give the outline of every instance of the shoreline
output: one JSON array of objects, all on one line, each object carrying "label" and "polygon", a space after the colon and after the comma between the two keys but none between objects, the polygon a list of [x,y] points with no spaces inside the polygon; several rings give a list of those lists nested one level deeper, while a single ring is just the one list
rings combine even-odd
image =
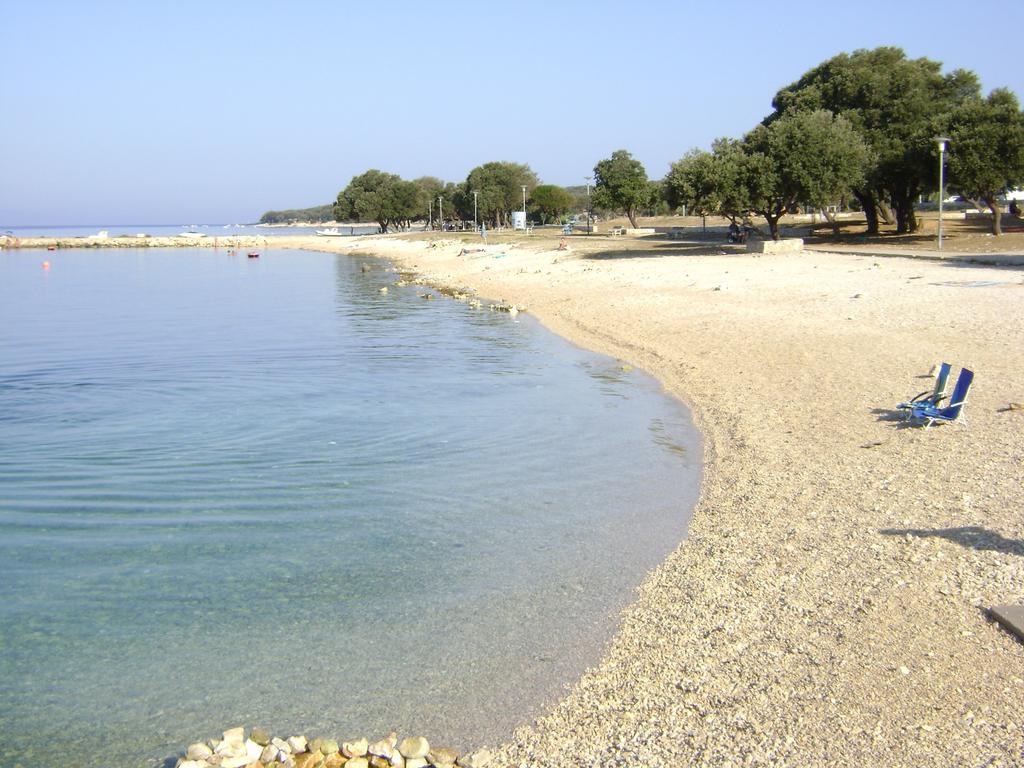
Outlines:
[{"label": "shoreline", "polygon": [[[1024,522],[1020,517],[1019,467],[1024,451],[1020,414],[1003,406],[1024,399],[1024,280],[1020,269],[816,251],[764,258],[740,253],[631,253],[627,246],[571,242],[568,253],[540,241],[491,244],[481,253],[459,255],[473,238],[370,238],[329,247],[315,242],[302,247],[382,256],[436,284],[457,285],[527,307],[543,324],[576,344],[644,368],[687,405],[705,440],[705,476],[687,538],[642,584],[601,664],[584,675],[549,713],[494,750],[500,766],[706,763],[824,765],[1016,764],[1024,761],[1024,646],[988,619],[986,606],[1024,601]],[[979,372],[967,408],[969,424],[909,431],[887,417],[895,403],[926,387],[929,370],[940,358]]]},{"label": "shoreline", "polygon": [[[537,723],[519,728],[508,743],[491,748],[497,765],[926,765],[1024,764],[1024,646],[988,619],[988,606],[1024,602],[1024,526],[1020,469],[1024,456],[1024,413],[1005,407],[1024,398],[1024,272],[1018,268],[878,255],[819,251],[761,257],[711,245],[657,244],[645,250],[621,240],[569,238],[569,251],[557,251],[558,238],[490,239],[437,234],[335,238],[279,237],[268,247],[376,255],[439,286],[456,286],[528,309],[543,325],[579,346],[629,362],[654,376],[688,407],[704,439],[705,474],[686,540],[641,584],[600,664],[586,673]],[[966,411],[968,422],[921,431],[888,418],[895,404],[930,386],[929,370],[941,359],[977,372]]]}]

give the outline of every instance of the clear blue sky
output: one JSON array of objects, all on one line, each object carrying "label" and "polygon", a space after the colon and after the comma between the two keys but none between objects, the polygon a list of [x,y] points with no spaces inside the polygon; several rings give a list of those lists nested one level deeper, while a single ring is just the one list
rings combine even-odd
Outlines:
[{"label": "clear blue sky", "polygon": [[623,147],[643,161],[651,178],[661,178],[672,161],[719,136],[741,136],[768,113],[774,91],[838,52],[887,45],[978,73],[985,91],[1002,86],[1021,94],[1024,68],[1019,55],[1024,6],[937,2],[782,3],[592,2],[360,2],[57,2],[53,0],[0,0],[0,225],[115,223],[237,223],[255,221],[264,210],[330,203],[353,175],[374,167],[412,178],[427,174],[458,182],[477,164],[495,159],[528,163],[546,183],[580,185],[598,160]]}]

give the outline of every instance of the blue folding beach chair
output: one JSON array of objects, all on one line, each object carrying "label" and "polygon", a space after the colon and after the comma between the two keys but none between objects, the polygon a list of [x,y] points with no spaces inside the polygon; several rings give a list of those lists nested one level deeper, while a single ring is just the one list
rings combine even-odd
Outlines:
[{"label": "blue folding beach chair", "polygon": [[899,403],[896,408],[907,412],[905,417],[910,418],[910,414],[914,408],[922,407],[928,405],[937,407],[939,403],[945,396],[945,392],[952,365],[942,362],[939,367],[936,377],[934,386],[931,392],[927,390],[918,394],[908,402]]},{"label": "blue folding beach chair", "polygon": [[965,401],[975,373],[963,367],[959,375],[948,405],[941,408],[934,405],[924,405],[912,408],[909,419],[925,421],[925,428],[929,427],[934,423],[955,422],[962,412]]}]

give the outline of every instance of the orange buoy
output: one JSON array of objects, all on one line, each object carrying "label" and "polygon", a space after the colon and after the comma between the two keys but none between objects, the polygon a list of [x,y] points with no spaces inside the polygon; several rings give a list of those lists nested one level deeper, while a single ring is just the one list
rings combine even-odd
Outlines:
[{"label": "orange buoy", "polygon": [[49,261],[44,261],[43,260],[42,265],[43,270],[49,270],[51,265]]}]

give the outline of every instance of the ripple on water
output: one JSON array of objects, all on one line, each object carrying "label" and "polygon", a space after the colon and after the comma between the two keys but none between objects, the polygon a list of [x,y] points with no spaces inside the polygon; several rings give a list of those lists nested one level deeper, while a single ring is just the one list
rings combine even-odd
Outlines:
[{"label": "ripple on water", "polygon": [[0,424],[0,661],[0,764],[66,765],[66,755],[34,746],[66,742],[78,745],[85,765],[104,747],[113,766],[137,765],[139,752],[155,765],[188,742],[238,722],[313,735],[417,731],[464,748],[503,737],[595,659],[637,582],[682,536],[699,478],[699,442],[684,410],[643,374],[571,347],[523,316],[475,311],[460,302],[417,300],[415,286],[377,291],[394,279],[382,270],[360,271],[360,259],[272,250],[257,265],[212,250],[153,250],[57,254],[44,275],[26,254],[0,251]]}]

